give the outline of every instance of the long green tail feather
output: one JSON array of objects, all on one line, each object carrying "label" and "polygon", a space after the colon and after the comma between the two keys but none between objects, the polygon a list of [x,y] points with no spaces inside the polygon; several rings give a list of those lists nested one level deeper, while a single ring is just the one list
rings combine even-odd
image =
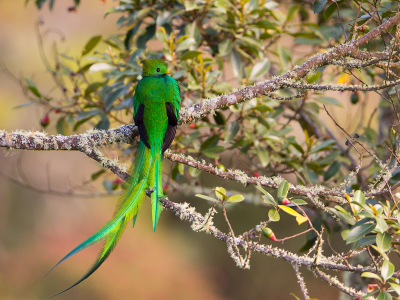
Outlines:
[{"label": "long green tail feather", "polygon": [[138,214],[137,214],[133,217],[132,222],[132,228],[134,228],[136,223],[137,217]]},{"label": "long green tail feather", "polygon": [[160,215],[162,210],[162,206],[159,200],[160,195],[162,198],[163,193],[161,177],[162,173],[161,172],[161,148],[158,149],[154,147],[155,148],[153,153],[154,157],[150,175],[148,179],[148,183],[150,187],[154,188],[152,195],[151,193],[152,214],[153,230],[155,231],[157,226]]},{"label": "long green tail feather", "polygon": [[75,283],[66,289],[56,294],[49,298],[51,298],[57,296],[71,289],[86,279],[100,267],[102,263],[106,260],[111,253],[112,251],[115,247],[125,228],[127,223],[127,222],[124,217],[121,223],[124,223],[124,225],[120,227],[116,234],[110,239],[106,241],[102,251],[100,252],[97,260],[84,276],[79,280]]},{"label": "long green tail feather", "polygon": [[[133,172],[129,186],[119,200],[112,220],[108,222],[98,231],[93,235],[70,252],[53,267],[49,272],[65,260],[77,253],[105,239],[105,243],[95,263],[81,279],[65,290],[57,294],[58,295],[72,288],[90,276],[93,272],[97,270],[110,254],[115,247],[125,228],[130,219],[134,219],[135,224],[137,214],[140,207],[143,203],[145,196],[145,190],[148,186],[149,182],[149,176],[154,174],[154,166],[160,167],[160,163],[154,163],[160,159],[160,155],[151,155],[150,150],[140,141],[137,154],[133,168]],[[152,194],[158,194],[157,192]],[[158,174],[158,169],[156,174]]]}]

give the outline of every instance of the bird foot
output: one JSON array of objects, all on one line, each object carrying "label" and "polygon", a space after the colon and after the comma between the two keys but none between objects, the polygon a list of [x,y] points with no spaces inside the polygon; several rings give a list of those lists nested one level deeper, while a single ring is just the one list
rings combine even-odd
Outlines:
[{"label": "bird foot", "polygon": [[145,192],[148,197],[151,197],[151,195],[154,191],[156,189],[153,188],[149,188],[151,189],[146,189]]}]

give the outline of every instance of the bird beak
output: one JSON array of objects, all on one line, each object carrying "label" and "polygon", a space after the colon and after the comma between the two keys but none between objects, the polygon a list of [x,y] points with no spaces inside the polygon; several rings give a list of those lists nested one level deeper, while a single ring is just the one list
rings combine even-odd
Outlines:
[{"label": "bird beak", "polygon": [[169,74],[171,73],[169,69],[168,69],[166,73]]}]

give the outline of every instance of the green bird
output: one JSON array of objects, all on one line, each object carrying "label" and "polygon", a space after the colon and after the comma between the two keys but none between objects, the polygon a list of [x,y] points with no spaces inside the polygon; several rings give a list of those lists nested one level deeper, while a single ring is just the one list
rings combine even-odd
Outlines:
[{"label": "green bird", "polygon": [[81,279],[71,286],[56,295],[58,295],[72,288],[87,278],[100,267],[103,262],[107,259],[119,240],[128,222],[132,219],[134,227],[139,209],[143,203],[146,195],[151,195],[153,230],[155,231],[162,210],[162,206],[159,200],[163,196],[161,165],[162,154],[169,148],[175,136],[180,108],[180,91],[178,83],[172,77],[168,76],[169,72],[167,65],[163,60],[150,59],[143,62],[143,77],[137,85],[134,96],[134,122],[138,128],[140,139],[136,156],[130,170],[131,177],[128,182],[129,186],[120,198],[116,207],[113,218],[98,231],[60,260],[54,268],[66,259],[90,246],[103,241],[104,245],[95,263]]}]

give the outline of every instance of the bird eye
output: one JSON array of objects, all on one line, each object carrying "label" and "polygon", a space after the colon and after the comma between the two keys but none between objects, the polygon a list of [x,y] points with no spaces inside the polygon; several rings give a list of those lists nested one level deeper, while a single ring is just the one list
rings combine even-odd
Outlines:
[{"label": "bird eye", "polygon": [[157,68],[157,72],[160,72],[160,70],[161,69]]}]

